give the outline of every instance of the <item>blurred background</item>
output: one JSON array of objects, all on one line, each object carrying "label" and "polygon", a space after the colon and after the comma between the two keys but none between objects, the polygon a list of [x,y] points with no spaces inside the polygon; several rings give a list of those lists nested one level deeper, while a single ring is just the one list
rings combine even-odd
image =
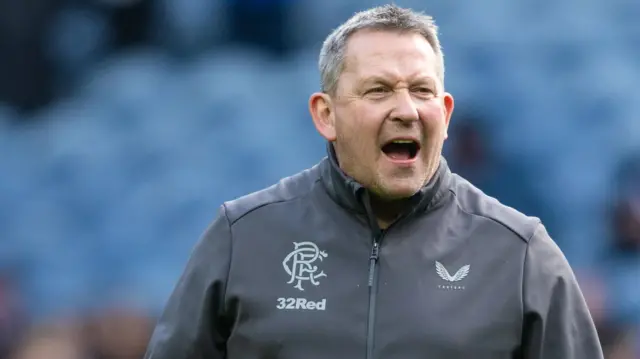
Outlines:
[{"label": "blurred background", "polygon": [[[355,12],[383,2],[371,0],[0,0],[0,359],[141,359],[153,325],[185,264],[191,249],[222,202],[261,188],[318,162],[325,154],[324,143],[314,129],[307,110],[308,96],[319,88],[317,55],[325,35]],[[542,219],[576,270],[610,359],[640,359],[640,32],[640,0],[492,0],[461,2],[441,0],[398,0],[397,4],[428,12],[439,23],[446,61],[446,87],[457,99],[446,155],[453,170],[510,206]]]}]

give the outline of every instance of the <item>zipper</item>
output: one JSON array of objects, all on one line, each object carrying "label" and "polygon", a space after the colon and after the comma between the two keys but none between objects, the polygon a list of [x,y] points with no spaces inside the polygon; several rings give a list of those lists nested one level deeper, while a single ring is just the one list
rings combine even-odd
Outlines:
[{"label": "zipper", "polygon": [[369,193],[365,191],[364,193],[363,204],[365,208],[372,234],[373,240],[369,262],[368,284],[369,290],[368,319],[367,323],[366,354],[366,359],[373,359],[374,355],[375,328],[376,306],[376,302],[378,291],[378,265],[380,248],[381,242],[385,234],[393,227],[395,227],[408,218],[408,214],[406,213],[400,216],[392,223],[384,229],[380,228],[374,213],[371,207],[371,203]]},{"label": "zipper", "polygon": [[377,286],[378,282],[377,273],[379,254],[380,241],[382,236],[380,235],[374,236],[369,263],[369,276],[368,280],[369,294],[368,323],[367,330],[367,348],[366,359],[373,359],[373,352],[374,334],[376,307]]}]

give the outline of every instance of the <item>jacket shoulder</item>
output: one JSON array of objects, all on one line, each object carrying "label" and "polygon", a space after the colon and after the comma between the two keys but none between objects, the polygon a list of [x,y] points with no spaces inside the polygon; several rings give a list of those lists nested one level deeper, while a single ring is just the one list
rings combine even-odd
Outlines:
[{"label": "jacket shoulder", "polygon": [[462,211],[472,215],[483,217],[491,220],[505,227],[526,242],[530,240],[541,223],[539,218],[527,215],[517,210],[502,203],[495,198],[488,195],[465,179],[457,174],[452,174],[453,180],[450,188],[454,195],[455,200]]},{"label": "jacket shoulder", "polygon": [[276,183],[270,186],[223,203],[230,223],[232,224],[247,214],[253,211],[273,203],[279,203],[293,200],[302,197],[311,191],[315,184],[320,178],[319,164],[287,177],[283,178]]}]

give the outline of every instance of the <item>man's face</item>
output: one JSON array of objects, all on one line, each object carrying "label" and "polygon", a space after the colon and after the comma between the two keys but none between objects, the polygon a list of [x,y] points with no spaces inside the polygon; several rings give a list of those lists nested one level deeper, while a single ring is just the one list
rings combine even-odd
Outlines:
[{"label": "man's face", "polygon": [[453,98],[443,90],[443,84],[438,80],[436,71],[438,59],[432,48],[425,38],[418,34],[380,31],[361,31],[351,37],[348,44],[345,67],[340,77],[335,95],[330,98],[327,112],[331,130],[323,133],[327,139],[334,142],[338,160],[343,171],[384,199],[400,199],[413,195],[429,180],[437,168],[453,107]]}]

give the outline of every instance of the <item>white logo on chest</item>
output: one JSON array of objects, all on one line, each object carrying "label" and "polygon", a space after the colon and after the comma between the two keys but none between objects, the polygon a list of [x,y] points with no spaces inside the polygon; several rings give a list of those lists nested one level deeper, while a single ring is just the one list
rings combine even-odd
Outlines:
[{"label": "white logo on chest", "polygon": [[[466,265],[462,267],[453,275],[449,273],[442,263],[436,261],[435,263],[436,271],[440,278],[445,281],[453,283],[458,282],[462,280],[467,277],[470,271],[470,265]],[[441,289],[456,290],[460,290],[465,289],[464,286],[454,285],[437,285]]]},{"label": "white logo on chest", "polygon": [[315,310],[324,311],[326,307],[326,298],[319,301],[311,301],[304,298],[278,298],[278,302],[277,309],[296,310]]},{"label": "white logo on chest", "polygon": [[315,286],[319,285],[318,278],[327,277],[323,270],[318,273],[319,269],[317,265],[314,265],[318,260],[321,261],[328,256],[326,252],[320,250],[316,244],[311,242],[294,242],[295,249],[287,255],[283,262],[283,266],[286,272],[290,277],[288,284],[293,284],[296,289],[303,291],[302,283],[307,281]]}]

